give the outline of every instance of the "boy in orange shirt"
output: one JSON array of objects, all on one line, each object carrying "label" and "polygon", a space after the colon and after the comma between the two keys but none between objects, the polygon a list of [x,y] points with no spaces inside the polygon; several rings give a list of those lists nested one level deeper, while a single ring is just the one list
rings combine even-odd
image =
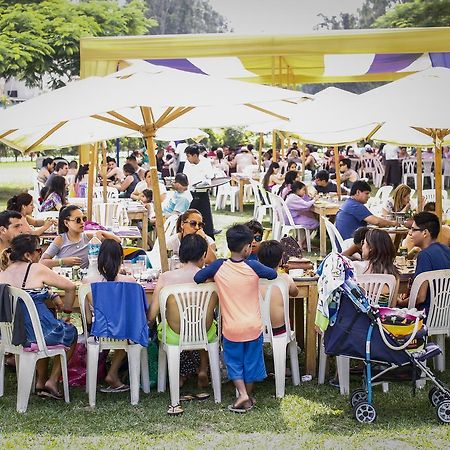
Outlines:
[{"label": "boy in orange shirt", "polygon": [[266,376],[263,354],[263,325],[261,315],[259,299],[259,278],[275,279],[277,275],[276,271],[267,267],[256,261],[247,259],[251,252],[251,247],[254,237],[252,232],[246,225],[234,225],[226,233],[228,247],[231,253],[231,258],[217,260],[197,273],[194,278],[195,282],[200,283],[213,278],[217,286],[222,316],[222,323],[224,358],[229,377],[234,383],[239,395],[234,404],[229,405],[228,409],[233,412],[244,413],[248,411],[254,406],[255,402],[251,396],[254,382],[263,380]]}]

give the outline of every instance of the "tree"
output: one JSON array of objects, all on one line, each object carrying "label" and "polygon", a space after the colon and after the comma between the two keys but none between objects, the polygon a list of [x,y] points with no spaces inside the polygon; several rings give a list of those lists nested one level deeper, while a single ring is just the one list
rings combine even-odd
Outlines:
[{"label": "tree", "polygon": [[374,24],[374,27],[381,28],[394,28],[417,27],[439,27],[450,26],[450,0],[414,0],[414,1],[398,5],[392,10],[377,19]]},{"label": "tree", "polygon": [[228,26],[224,18],[212,8],[208,1],[204,0],[146,0],[147,8],[147,16],[157,20],[158,25],[150,30],[150,34],[181,34],[204,33],[221,33],[228,30]]},{"label": "tree", "polygon": [[156,22],[145,17],[145,4],[140,0],[133,0],[121,8],[115,0],[91,0],[74,3],[68,0],[25,1],[15,2],[0,0],[0,72],[4,78],[13,77],[24,80],[30,86],[41,86],[44,74],[49,75],[51,88],[58,87],[79,74],[79,39],[84,36],[112,36],[145,34]]}]

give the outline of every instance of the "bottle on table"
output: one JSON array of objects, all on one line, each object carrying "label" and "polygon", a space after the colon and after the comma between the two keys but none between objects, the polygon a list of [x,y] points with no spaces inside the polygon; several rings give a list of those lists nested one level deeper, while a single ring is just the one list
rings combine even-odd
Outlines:
[{"label": "bottle on table", "polygon": [[100,250],[101,242],[96,236],[92,236],[94,237],[89,241],[88,248],[88,255],[89,265],[87,277],[96,277],[99,273],[98,270],[98,255]]}]

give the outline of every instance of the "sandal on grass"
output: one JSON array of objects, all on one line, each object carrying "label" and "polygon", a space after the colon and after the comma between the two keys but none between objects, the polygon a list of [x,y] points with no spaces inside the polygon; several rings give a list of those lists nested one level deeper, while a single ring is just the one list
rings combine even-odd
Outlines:
[{"label": "sandal on grass", "polygon": [[237,406],[236,404],[232,404],[227,406],[229,411],[234,413],[241,414],[248,413],[246,412],[250,409],[243,407],[245,406],[241,405]]},{"label": "sandal on grass", "polygon": [[193,400],[197,397],[192,394],[185,394],[180,396],[180,402],[188,402]]},{"label": "sandal on grass", "polygon": [[38,390],[37,389],[36,393],[39,397],[46,398],[51,398],[57,400],[61,400],[63,399],[63,395],[57,391],[54,391],[46,387],[43,388]]},{"label": "sandal on grass", "polygon": [[178,416],[183,414],[184,412],[184,411],[180,404],[173,406],[172,405],[168,407],[167,414],[170,416]]},{"label": "sandal on grass", "polygon": [[122,385],[115,387],[109,385],[104,387],[102,387],[100,388],[100,392],[105,393],[118,393],[125,392],[130,390],[130,388],[128,385],[122,384]]},{"label": "sandal on grass", "polygon": [[199,401],[203,401],[210,398],[210,394],[205,392],[200,393],[194,395],[195,399]]}]

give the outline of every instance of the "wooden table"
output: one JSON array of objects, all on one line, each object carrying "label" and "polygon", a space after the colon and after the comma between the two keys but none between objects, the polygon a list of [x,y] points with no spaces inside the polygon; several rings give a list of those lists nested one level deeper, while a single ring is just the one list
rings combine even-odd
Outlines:
[{"label": "wooden table", "polygon": [[290,315],[293,327],[295,331],[298,345],[305,350],[305,372],[315,377],[316,371],[318,350],[317,339],[317,334],[315,330],[315,319],[318,300],[318,288],[317,279],[308,279],[304,281],[295,281],[299,291],[297,297],[290,299]]},{"label": "wooden table", "polygon": [[326,256],[327,252],[326,247],[326,241],[327,235],[325,223],[322,217],[332,216],[336,215],[342,203],[343,202],[327,202],[321,201],[315,203],[312,208],[312,211],[318,215],[320,223],[319,227],[320,245],[320,256]]},{"label": "wooden table", "polygon": [[127,209],[127,213],[130,220],[137,220],[142,221],[142,247],[146,252],[148,249],[148,213],[147,209],[143,206],[139,205],[133,205],[133,208]]},{"label": "wooden table", "polygon": [[249,179],[251,178],[247,175],[236,173],[235,173],[231,175],[231,180],[235,183],[239,185],[239,211],[242,213],[244,210],[244,201],[243,203],[244,195],[244,186],[249,183]]}]

